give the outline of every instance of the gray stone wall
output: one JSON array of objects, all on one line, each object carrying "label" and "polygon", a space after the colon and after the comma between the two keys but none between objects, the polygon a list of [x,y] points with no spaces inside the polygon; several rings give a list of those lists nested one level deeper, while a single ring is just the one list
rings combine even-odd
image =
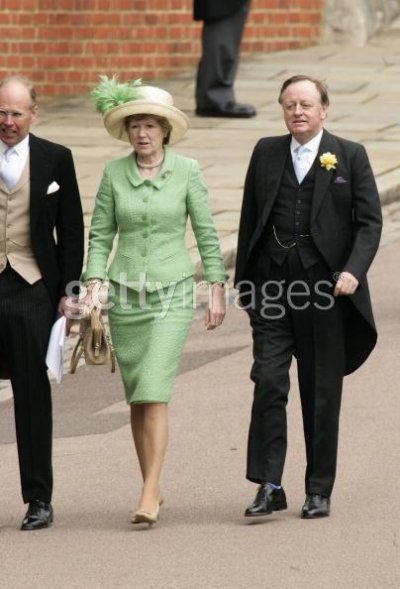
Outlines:
[{"label": "gray stone wall", "polygon": [[324,12],[322,41],[328,43],[349,43],[355,45],[364,45],[370,37],[374,35],[389,25],[400,13],[400,0],[325,0],[325,8]]}]

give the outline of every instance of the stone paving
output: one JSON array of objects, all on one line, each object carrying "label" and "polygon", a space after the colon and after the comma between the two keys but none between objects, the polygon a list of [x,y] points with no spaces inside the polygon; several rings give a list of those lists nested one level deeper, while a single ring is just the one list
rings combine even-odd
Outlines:
[{"label": "stone paving", "polygon": [[395,201],[383,207],[383,217],[384,223],[382,237],[380,245],[383,246],[394,241],[399,240],[400,236],[400,201]]}]

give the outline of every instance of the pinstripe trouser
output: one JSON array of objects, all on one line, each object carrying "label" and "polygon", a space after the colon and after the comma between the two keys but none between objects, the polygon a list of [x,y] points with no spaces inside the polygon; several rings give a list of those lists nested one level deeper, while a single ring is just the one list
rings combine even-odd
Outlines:
[{"label": "pinstripe trouser", "polygon": [[45,359],[49,336],[55,313],[46,288],[42,280],[30,285],[8,265],[0,277],[0,356],[9,374],[13,391],[17,442],[23,501],[27,503],[34,499],[50,502],[52,493],[53,480],[52,473],[52,416],[51,391],[46,369]]}]

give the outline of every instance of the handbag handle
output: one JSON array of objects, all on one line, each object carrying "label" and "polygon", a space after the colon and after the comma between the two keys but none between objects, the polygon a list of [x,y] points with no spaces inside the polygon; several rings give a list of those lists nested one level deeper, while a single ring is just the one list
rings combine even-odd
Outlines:
[{"label": "handbag handle", "polygon": [[84,352],[83,345],[82,346],[83,340],[82,336],[79,336],[79,338],[75,346],[71,357],[70,366],[70,373],[73,374],[75,373],[80,359]]},{"label": "handbag handle", "polygon": [[100,351],[104,334],[104,324],[102,320],[100,315],[94,307],[91,312],[90,321],[91,319],[91,325],[93,336],[94,355],[96,358],[100,356]]},{"label": "handbag handle", "polygon": [[103,347],[104,340],[106,341],[109,352],[109,360],[111,364],[111,372],[114,373],[116,366],[116,360],[114,347],[111,338],[109,334],[108,327],[104,322],[100,312],[95,308],[93,308],[90,317],[91,326],[93,337],[94,357],[98,358]]}]

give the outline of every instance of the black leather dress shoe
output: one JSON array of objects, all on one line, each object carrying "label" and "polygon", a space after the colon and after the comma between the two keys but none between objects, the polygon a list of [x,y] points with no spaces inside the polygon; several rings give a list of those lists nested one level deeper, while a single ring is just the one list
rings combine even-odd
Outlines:
[{"label": "black leather dress shoe", "polygon": [[249,118],[253,117],[257,114],[256,109],[251,105],[247,104],[233,103],[234,102],[223,105],[225,106],[219,105],[214,107],[204,108],[196,108],[196,115],[202,117],[209,117],[232,118]]},{"label": "black leather dress shoe", "polygon": [[287,508],[286,496],[283,488],[277,489],[268,483],[260,485],[254,501],[245,511],[245,517],[251,517],[262,516],[270,514],[274,511],[279,511]]},{"label": "black leather dress shoe", "polygon": [[21,530],[26,531],[36,530],[49,527],[53,521],[53,509],[50,503],[48,503],[38,500],[32,500],[29,505],[28,510],[24,518],[21,526]]},{"label": "black leather dress shoe", "polygon": [[307,494],[305,502],[301,512],[301,518],[307,519],[311,519],[324,517],[328,517],[330,513],[330,499],[317,494]]}]

